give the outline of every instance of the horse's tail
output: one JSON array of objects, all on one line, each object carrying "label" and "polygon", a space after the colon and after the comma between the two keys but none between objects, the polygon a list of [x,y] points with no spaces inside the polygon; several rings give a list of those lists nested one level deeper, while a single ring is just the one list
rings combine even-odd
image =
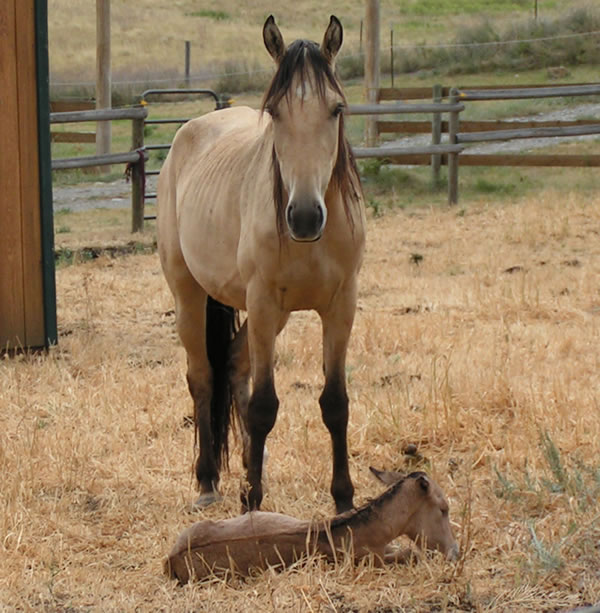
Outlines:
[{"label": "horse's tail", "polygon": [[228,465],[228,435],[231,418],[232,406],[232,396],[229,382],[228,369],[230,346],[236,332],[237,312],[234,308],[225,305],[213,299],[209,295],[206,310],[206,344],[208,357],[212,370],[212,393],[210,411],[211,430],[214,456],[219,470],[223,464]]}]

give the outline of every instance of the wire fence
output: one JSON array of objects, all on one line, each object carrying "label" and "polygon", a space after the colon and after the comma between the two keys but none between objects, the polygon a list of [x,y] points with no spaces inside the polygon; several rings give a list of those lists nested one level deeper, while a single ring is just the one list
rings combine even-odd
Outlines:
[{"label": "wire fence", "polygon": [[[449,49],[469,49],[473,50],[495,48],[517,45],[558,42],[570,39],[579,39],[583,37],[589,37],[600,36],[600,30],[567,34],[559,34],[551,36],[503,40],[462,43],[458,42],[452,43],[418,44],[404,44],[382,45],[380,50],[382,54],[397,50],[418,52]],[[275,70],[271,67],[267,68],[257,67],[253,69],[214,72],[208,71],[190,75],[189,83],[202,84],[216,81],[227,78],[248,77],[271,74]],[[134,86],[164,86],[170,84],[176,84],[182,81],[183,75],[179,74],[163,78],[127,79],[117,79],[112,82],[113,87]],[[95,80],[83,81],[54,81],[51,76],[50,85],[54,90],[95,87]],[[340,62],[364,59],[365,54],[364,50],[340,55]]]}]

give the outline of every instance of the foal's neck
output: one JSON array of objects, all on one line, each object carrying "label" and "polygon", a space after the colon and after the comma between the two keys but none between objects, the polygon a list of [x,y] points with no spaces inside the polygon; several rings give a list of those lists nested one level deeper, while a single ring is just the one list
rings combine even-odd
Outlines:
[{"label": "foal's neck", "polygon": [[351,532],[355,549],[383,546],[405,532],[406,527],[413,513],[410,497],[404,498],[401,493],[403,483],[398,483],[388,489],[384,493],[361,508],[333,519],[331,523],[331,533],[334,539],[342,538]]}]

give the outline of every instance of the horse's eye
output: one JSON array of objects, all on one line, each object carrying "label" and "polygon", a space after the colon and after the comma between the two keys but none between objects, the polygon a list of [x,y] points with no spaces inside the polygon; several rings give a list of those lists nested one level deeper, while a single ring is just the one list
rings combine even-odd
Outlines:
[{"label": "horse's eye", "polygon": [[344,111],[345,107],[346,106],[342,103],[338,103],[332,112],[332,117],[336,118]]},{"label": "horse's eye", "polygon": [[266,112],[274,119],[275,119],[278,117],[277,110],[270,106],[266,106],[265,109]]}]

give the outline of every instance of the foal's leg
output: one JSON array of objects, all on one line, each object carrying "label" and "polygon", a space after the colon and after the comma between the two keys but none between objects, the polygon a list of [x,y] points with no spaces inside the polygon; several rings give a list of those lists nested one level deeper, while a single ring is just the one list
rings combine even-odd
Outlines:
[{"label": "foal's leg", "polygon": [[348,402],[345,368],[346,354],[356,306],[356,287],[354,283],[350,286],[342,288],[326,312],[320,313],[323,325],[323,350],[325,381],[324,389],[319,400],[322,412],[322,418],[331,435],[333,459],[333,470],[331,492],[335,502],[337,512],[340,513],[353,508],[353,498],[354,490],[349,473],[347,444]]}]

